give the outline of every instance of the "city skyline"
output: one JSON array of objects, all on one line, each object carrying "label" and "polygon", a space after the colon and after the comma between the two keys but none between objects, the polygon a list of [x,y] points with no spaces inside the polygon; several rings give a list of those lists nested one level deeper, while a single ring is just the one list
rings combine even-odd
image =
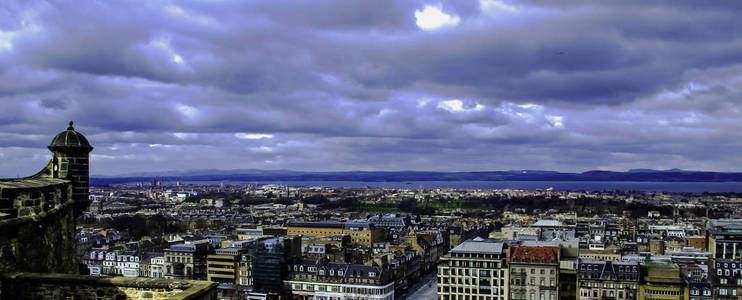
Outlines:
[{"label": "city skyline", "polygon": [[462,171],[533,169],[578,172],[595,169],[622,171],[635,168],[680,169],[739,172],[742,104],[742,45],[739,3],[622,2],[618,3],[513,1],[475,1],[396,1],[349,3],[345,1],[289,2],[157,2],[64,4],[54,1],[9,1],[0,6],[0,160],[0,177],[31,176],[49,156],[47,137],[65,128],[71,119],[96,148],[91,154],[91,174],[113,175],[138,172],[205,169],[286,169],[309,171],[381,170]]}]

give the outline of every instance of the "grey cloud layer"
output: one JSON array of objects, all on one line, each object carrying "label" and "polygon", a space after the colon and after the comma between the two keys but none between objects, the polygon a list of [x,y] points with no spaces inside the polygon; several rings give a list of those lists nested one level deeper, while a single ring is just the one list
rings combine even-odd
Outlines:
[{"label": "grey cloud layer", "polygon": [[[311,1],[249,1],[97,2],[79,6],[59,1],[11,1],[0,6],[0,138],[0,175],[11,176],[33,172],[24,159],[44,159],[46,142],[72,118],[96,146],[93,173],[111,174],[155,170],[213,168],[283,168],[305,170],[462,170],[551,169],[570,171],[590,169],[673,168],[738,171],[741,104],[742,22],[738,3],[625,2],[618,3],[569,1],[480,1]],[[415,12],[437,3],[444,13],[458,18],[460,23],[428,32],[416,26]]]}]

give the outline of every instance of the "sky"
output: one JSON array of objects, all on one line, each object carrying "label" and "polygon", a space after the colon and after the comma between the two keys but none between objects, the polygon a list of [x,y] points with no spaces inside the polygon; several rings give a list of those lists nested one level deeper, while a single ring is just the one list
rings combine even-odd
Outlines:
[{"label": "sky", "polygon": [[72,120],[95,148],[91,154],[91,174],[110,175],[171,170],[218,169],[286,169],[308,171],[381,170],[462,171],[533,169],[578,172],[597,169],[621,171],[636,168],[742,171],[742,1],[504,1],[490,0],[420,1],[274,0],[266,1],[65,1],[1,0],[0,5],[0,177],[28,176],[40,170],[51,156],[46,146]]}]

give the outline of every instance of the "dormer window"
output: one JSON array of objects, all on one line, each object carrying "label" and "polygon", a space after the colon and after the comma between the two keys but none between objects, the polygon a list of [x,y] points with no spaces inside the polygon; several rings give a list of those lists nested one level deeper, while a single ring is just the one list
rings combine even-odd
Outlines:
[{"label": "dormer window", "polygon": [[303,265],[299,267],[299,271],[302,272],[304,271]]},{"label": "dormer window", "polygon": [[[335,270],[331,269],[329,271],[330,276],[334,276],[334,271]],[[340,272],[337,274],[341,275]]]},{"label": "dormer window", "polygon": [[323,270],[319,270],[319,274],[320,276],[324,276],[325,275],[325,271]]},{"label": "dormer window", "polygon": [[297,269],[297,265],[294,265],[293,267],[293,271],[297,271],[298,267]]},{"label": "dormer window", "polygon": [[343,271],[342,270],[338,270],[338,274],[339,276],[343,276]]},{"label": "dormer window", "polygon": [[375,272],[370,272],[368,273],[369,277],[375,277]]}]

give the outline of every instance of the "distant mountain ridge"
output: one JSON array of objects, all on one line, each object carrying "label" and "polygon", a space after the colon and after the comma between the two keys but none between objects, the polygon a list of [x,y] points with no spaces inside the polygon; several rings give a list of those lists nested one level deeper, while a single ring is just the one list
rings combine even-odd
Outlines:
[{"label": "distant mountain ridge", "polygon": [[593,170],[580,173],[566,173],[554,171],[529,170],[489,171],[461,172],[406,171],[350,171],[328,172],[309,172],[286,170],[235,169],[237,170],[201,170],[137,173],[118,176],[91,176],[91,184],[115,184],[137,182],[148,182],[155,178],[166,181],[252,181],[256,182],[267,181],[345,181],[376,182],[437,181],[622,181],[645,182],[742,182],[742,173],[695,171],[688,171],[677,169],[663,170],[635,169],[624,172]]}]

